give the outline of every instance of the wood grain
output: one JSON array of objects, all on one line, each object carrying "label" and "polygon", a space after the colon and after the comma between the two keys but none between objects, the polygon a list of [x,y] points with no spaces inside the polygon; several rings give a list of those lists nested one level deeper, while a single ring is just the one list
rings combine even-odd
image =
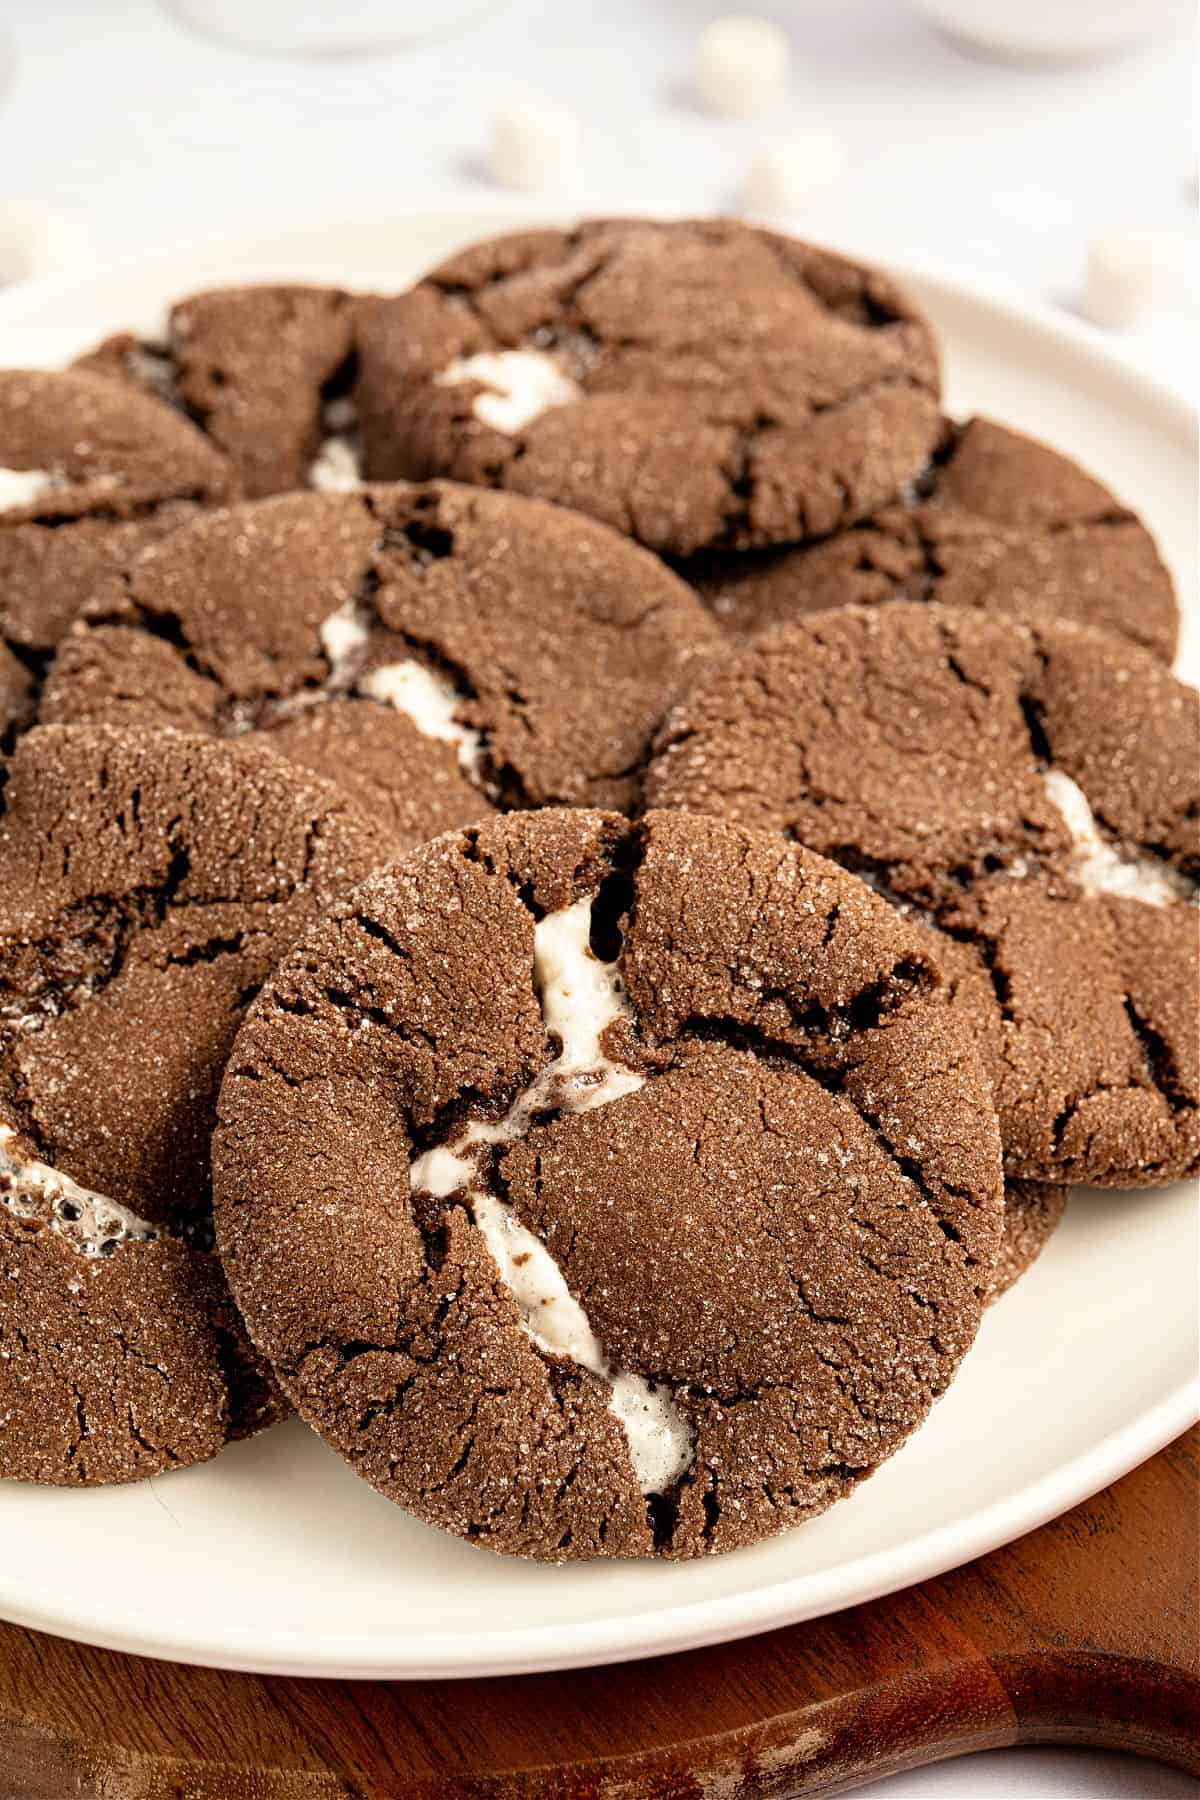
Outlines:
[{"label": "wood grain", "polygon": [[862,1780],[968,1750],[1031,1742],[1107,1745],[1157,1757],[1200,1775],[1200,1473],[1200,1430],[1194,1430],[1124,1480],[1044,1529],[953,1573],[882,1601],[734,1645],[609,1669],[473,1682],[351,1683],[231,1675],[118,1656],[0,1625],[0,1800],[474,1800],[773,1800],[843,1791]]}]

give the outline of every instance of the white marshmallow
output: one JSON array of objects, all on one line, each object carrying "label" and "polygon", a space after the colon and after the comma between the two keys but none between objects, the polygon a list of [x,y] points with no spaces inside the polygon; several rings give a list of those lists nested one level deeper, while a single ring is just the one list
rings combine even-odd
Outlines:
[{"label": "white marshmallow", "polygon": [[750,115],[775,105],[782,96],[788,81],[790,54],[788,37],[780,27],[767,20],[747,15],[731,15],[714,21],[700,33],[696,48],[695,81],[700,97],[713,111],[732,116]]},{"label": "white marshmallow", "polygon": [[107,1255],[128,1241],[154,1239],[160,1235],[158,1228],[102,1194],[78,1185],[73,1179],[43,1162],[18,1158],[8,1149],[16,1134],[10,1126],[0,1124],[0,1202],[19,1217],[45,1217],[51,1229],[67,1237],[73,1248],[89,1259]]},{"label": "white marshmallow", "polygon": [[354,601],[348,601],[324,619],[319,628],[319,638],[331,672],[323,686],[299,698],[302,706],[315,704],[331,695],[353,691],[406,714],[424,736],[456,745],[460,766],[470,776],[479,778],[484,748],[482,733],[461,723],[455,716],[463,697],[447,677],[410,658],[377,667],[360,676],[359,672],[370,637],[370,612]]},{"label": "white marshmallow", "polygon": [[623,1425],[629,1445],[631,1460],[643,1494],[662,1493],[687,1470],[693,1460],[694,1450],[691,1428],[669,1393],[664,1389],[636,1374],[619,1372],[611,1377],[610,1409]]},{"label": "white marshmallow", "polygon": [[309,486],[315,490],[327,492],[343,492],[355,490],[361,483],[361,457],[357,446],[346,436],[334,435],[325,438],[309,469]]},{"label": "white marshmallow", "polygon": [[1119,329],[1133,324],[1159,300],[1178,278],[1179,248],[1167,232],[1132,226],[1112,229],[1091,241],[1087,254],[1084,310],[1093,323]]},{"label": "white marshmallow", "polygon": [[461,1189],[467,1193],[475,1222],[518,1309],[524,1331],[546,1352],[570,1358],[610,1384],[610,1410],[622,1421],[639,1486],[645,1494],[661,1492],[686,1470],[693,1455],[690,1426],[667,1393],[636,1373],[614,1370],[546,1244],[517,1220],[506,1204],[477,1184],[476,1146],[511,1142],[525,1135],[537,1115],[551,1107],[570,1112],[586,1111],[638,1090],[646,1078],[605,1056],[600,1043],[606,1028],[630,1013],[616,965],[601,963],[590,950],[591,902],[586,900],[541,919],[534,931],[534,977],[546,1027],[561,1043],[560,1053],[515,1100],[504,1118],[492,1124],[473,1122],[451,1143],[437,1146],[412,1161],[410,1189],[444,1197]]},{"label": "white marshmallow", "polygon": [[323,620],[319,628],[319,636],[323,651],[330,664],[330,687],[344,686],[355,664],[365,650],[369,635],[368,616],[364,610],[350,600]]},{"label": "white marshmallow", "polygon": [[489,391],[477,395],[472,409],[479,421],[509,435],[518,432],[549,407],[566,404],[580,397],[580,388],[545,351],[527,349],[484,352],[454,360],[434,378],[437,385],[451,386],[470,381],[484,384]]},{"label": "white marshmallow", "polygon": [[566,1356],[597,1373],[605,1372],[605,1358],[584,1311],[571,1294],[560,1269],[540,1238],[523,1226],[505,1203],[490,1194],[480,1192],[472,1194],[472,1209],[475,1225],[480,1229],[499,1272],[517,1304],[524,1330],[549,1353]]},{"label": "white marshmallow", "polygon": [[39,469],[14,469],[0,466],[0,511],[15,510],[33,505],[46,495],[67,485],[65,479],[54,471]]},{"label": "white marshmallow", "polygon": [[456,745],[459,763],[467,774],[478,774],[483,751],[483,739],[479,732],[460,723],[454,716],[462,698],[448,678],[411,659],[375,668],[358,682],[359,692],[405,713],[424,736]]},{"label": "white marshmallow", "polygon": [[624,1065],[614,1064],[604,1055],[600,1041],[610,1025],[630,1014],[616,965],[601,962],[590,950],[591,902],[584,900],[541,919],[534,932],[534,976],[545,1026],[562,1046],[554,1067],[553,1081],[560,1086],[564,1076],[599,1073],[601,1081],[574,1088],[569,1110],[584,1112],[644,1086],[644,1077]]},{"label": "white marshmallow", "polygon": [[441,1198],[471,1184],[475,1173],[474,1146],[512,1142],[526,1134],[535,1115],[546,1110],[587,1111],[640,1089],[645,1076],[606,1057],[600,1043],[607,1028],[630,1013],[616,965],[601,963],[590,950],[591,902],[584,900],[541,919],[534,931],[534,976],[546,1030],[560,1041],[560,1053],[513,1103],[506,1115],[496,1123],[472,1122],[452,1144],[434,1147],[415,1160],[410,1171],[412,1184]]},{"label": "white marshmallow", "polygon": [[1074,875],[1088,893],[1109,893],[1157,906],[1195,898],[1194,885],[1168,864],[1146,855],[1128,861],[1100,834],[1087,797],[1075,781],[1056,767],[1047,770],[1043,777],[1048,797],[1062,816],[1075,845]]},{"label": "white marshmallow", "polygon": [[562,105],[532,97],[514,99],[497,111],[493,118],[490,165],[493,178],[504,187],[532,190],[559,184],[570,176],[578,153],[579,125],[576,115]]},{"label": "white marshmallow", "polygon": [[837,183],[845,173],[846,159],[840,140],[828,127],[814,125],[787,133],[761,148],[751,163],[745,179],[742,197],[743,209],[752,215],[785,216],[799,211],[815,197]]}]

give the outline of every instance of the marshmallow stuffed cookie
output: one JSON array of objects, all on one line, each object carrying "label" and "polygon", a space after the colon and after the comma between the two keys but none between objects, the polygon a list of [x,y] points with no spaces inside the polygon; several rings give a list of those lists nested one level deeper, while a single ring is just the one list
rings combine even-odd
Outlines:
[{"label": "marshmallow stuffed cookie", "polygon": [[304,1417],[371,1485],[420,1518],[494,1550],[549,1560],[610,1556],[685,1557],[732,1549],[809,1518],[851,1491],[918,1426],[968,1351],[995,1277],[1003,1214],[997,1126],[985,1079],[951,1012],[927,999],[937,977],[916,933],[857,879],[781,839],[709,820],[546,809],[439,839],[366,883],[284,960],[238,1036],[223,1083],[214,1146],[215,1211],[222,1258],[250,1331]]}]

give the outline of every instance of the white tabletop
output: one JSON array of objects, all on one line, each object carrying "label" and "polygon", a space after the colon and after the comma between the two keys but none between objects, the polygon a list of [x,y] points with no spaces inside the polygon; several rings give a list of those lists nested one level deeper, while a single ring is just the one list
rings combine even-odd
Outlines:
[{"label": "white tabletop", "polygon": [[[903,0],[740,0],[790,27],[795,73],[787,103],[753,121],[723,121],[701,111],[690,94],[690,59],[697,28],[722,7],[699,0],[609,0],[585,7],[554,0],[484,0],[476,24],[424,47],[385,56],[321,60],[248,54],[191,33],[153,0],[21,0],[4,10],[15,45],[15,76],[0,106],[1,198],[28,197],[88,221],[102,254],[205,233],[240,232],[256,224],[505,199],[485,175],[489,120],[497,104],[522,89],[557,98],[577,111],[583,128],[579,172],[558,198],[582,209],[711,210],[733,208],[754,150],[789,126],[817,119],[834,127],[848,152],[845,179],[792,222],[801,230],[907,260],[947,262],[976,276],[1068,304],[1078,299],[1085,246],[1093,233],[1135,221],[1194,233],[1196,160],[1188,119],[1190,57],[1186,41],[1163,41],[1120,60],[1066,69],[1021,68],[966,55],[933,32]],[[1136,358],[1178,380],[1197,320],[1179,307],[1122,336]],[[439,0],[396,0],[397,9],[436,13]]]},{"label": "white tabletop", "polygon": [[[1195,152],[1188,121],[1190,55],[1186,42],[1160,42],[1119,61],[1050,71],[969,57],[931,32],[902,0],[742,0],[742,5],[788,25],[796,67],[788,102],[767,117],[735,123],[706,115],[689,94],[690,51],[699,26],[725,8],[698,0],[605,0],[601,6],[550,0],[492,0],[472,27],[423,47],[386,56],[318,61],[243,53],[192,34],[151,0],[17,0],[4,10],[15,65],[0,105],[0,202],[29,202],[82,221],[102,256],[207,233],[242,233],[261,225],[506,199],[486,178],[487,127],[495,106],[521,90],[557,98],[580,115],[581,161],[571,185],[546,197],[560,208],[706,212],[732,208],[754,150],[790,126],[819,120],[841,136],[849,164],[844,179],[791,224],[806,234],[860,247],[877,257],[943,263],[983,280],[1067,305],[1078,302],[1087,239],[1117,224],[1156,224],[1187,235],[1196,232]],[[872,1784],[860,1792],[896,1800],[925,1796],[1192,1796],[1196,1783],[1171,1771],[1100,1752],[1021,1750],[988,1753]],[[1121,337],[1127,353],[1177,386],[1192,388],[1197,317],[1186,296]]]}]

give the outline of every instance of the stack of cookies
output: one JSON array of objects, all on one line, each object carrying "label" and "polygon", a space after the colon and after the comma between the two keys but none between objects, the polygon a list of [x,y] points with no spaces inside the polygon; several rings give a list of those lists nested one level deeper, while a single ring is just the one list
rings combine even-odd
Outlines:
[{"label": "stack of cookies", "polygon": [[599,221],[476,244],[395,298],[286,286],[205,292],[174,307],[160,341],[113,337],[67,371],[0,374],[0,1475],[62,1485],[137,1480],[199,1462],[294,1411],[400,1508],[489,1549],[543,1559],[721,1553],[799,1523],[846,1496],[918,1428],[969,1352],[983,1312],[1039,1254],[1073,1185],[1138,1189],[1174,1181],[1200,1165],[1198,696],[1172,677],[1177,599],[1148,531],[1090,474],[1004,424],[943,416],[936,335],[912,301],[882,273],[740,223]]}]

